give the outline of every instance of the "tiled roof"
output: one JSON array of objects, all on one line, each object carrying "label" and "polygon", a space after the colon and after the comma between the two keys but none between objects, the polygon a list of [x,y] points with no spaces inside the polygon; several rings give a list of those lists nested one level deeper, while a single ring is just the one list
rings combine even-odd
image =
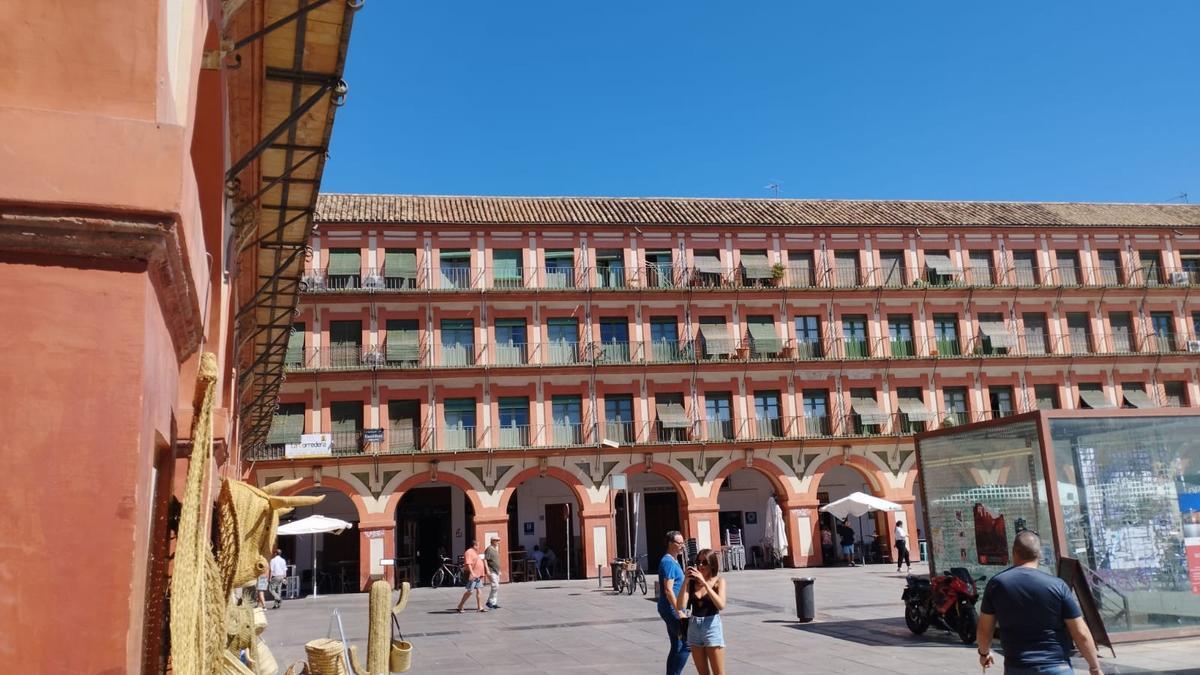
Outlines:
[{"label": "tiled roof", "polygon": [[1200,225],[1200,205],[1166,204],[898,201],[769,199],[620,198],[592,197],[517,197],[324,194],[318,199],[316,221],[336,224],[340,222],[487,225],[519,224],[570,225],[880,225],[947,226],[1158,226],[1179,227]]}]

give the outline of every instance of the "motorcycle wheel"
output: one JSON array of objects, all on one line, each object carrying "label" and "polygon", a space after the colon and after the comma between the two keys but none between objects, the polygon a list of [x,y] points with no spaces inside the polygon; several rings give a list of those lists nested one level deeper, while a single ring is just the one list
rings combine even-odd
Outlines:
[{"label": "motorcycle wheel", "polygon": [[916,603],[907,603],[905,611],[905,621],[907,626],[912,633],[916,635],[921,635],[928,629],[929,623],[921,607]]},{"label": "motorcycle wheel", "polygon": [[968,645],[973,644],[976,640],[977,615],[974,606],[964,604],[959,605],[959,618],[957,630],[958,635],[962,642]]}]

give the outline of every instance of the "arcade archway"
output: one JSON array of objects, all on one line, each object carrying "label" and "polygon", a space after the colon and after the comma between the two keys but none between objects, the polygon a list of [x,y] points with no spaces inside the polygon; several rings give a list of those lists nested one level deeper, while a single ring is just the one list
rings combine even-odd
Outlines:
[{"label": "arcade archway", "polygon": [[317,567],[317,586],[319,594],[358,592],[360,547],[358,527],[359,511],[349,496],[335,486],[325,485],[309,487],[297,493],[301,495],[324,495],[325,499],[318,504],[296,508],[283,522],[289,522],[318,514],[350,522],[354,526],[338,534],[329,533],[310,535],[282,536],[277,538],[277,544],[289,564],[295,565],[296,575],[300,577],[300,592],[305,595],[310,594],[313,587],[314,548]]}]

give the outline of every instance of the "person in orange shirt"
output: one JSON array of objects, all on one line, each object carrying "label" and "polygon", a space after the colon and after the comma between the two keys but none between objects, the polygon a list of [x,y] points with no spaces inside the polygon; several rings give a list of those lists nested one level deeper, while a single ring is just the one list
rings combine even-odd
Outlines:
[{"label": "person in orange shirt", "polygon": [[462,613],[464,605],[473,590],[475,594],[478,612],[488,612],[483,606],[481,591],[486,573],[486,565],[484,560],[477,549],[477,543],[474,539],[470,539],[464,555],[464,568],[468,577],[466,589],[457,607],[457,612]]}]

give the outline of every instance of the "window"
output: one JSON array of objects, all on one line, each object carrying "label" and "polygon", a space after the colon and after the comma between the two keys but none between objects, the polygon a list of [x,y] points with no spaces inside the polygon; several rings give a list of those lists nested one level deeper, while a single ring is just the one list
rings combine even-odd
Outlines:
[{"label": "window", "polygon": [[982,313],[978,314],[979,328],[979,349],[982,354],[995,355],[1009,353],[1017,347],[1017,342],[1014,335],[1008,329],[1001,313]]},{"label": "window", "polygon": [[1122,269],[1120,252],[1116,250],[1102,250],[1098,251],[1099,271],[1099,283],[1108,286],[1114,286],[1124,284]]},{"label": "window", "polygon": [[470,251],[466,249],[441,250],[439,257],[440,271],[440,289],[462,289],[471,287]]},{"label": "window", "polygon": [[451,366],[460,366],[471,365],[475,364],[474,330],[473,321],[469,319],[443,319],[441,325],[442,365]]},{"label": "window", "polygon": [[1157,285],[1162,283],[1161,268],[1159,263],[1160,257],[1159,252],[1155,250],[1149,251],[1139,251],[1138,253],[1141,264],[1141,276],[1142,282],[1148,285]]},{"label": "window", "polygon": [[748,286],[766,286],[771,284],[773,274],[766,250],[748,250],[741,252],[742,275],[744,284]]},{"label": "window", "polygon": [[748,331],[753,356],[760,358],[777,357],[783,349],[783,342],[776,332],[774,318],[768,315],[752,315],[747,317]]},{"label": "window", "polygon": [[881,282],[883,286],[892,287],[899,287],[905,285],[904,262],[904,251],[889,250],[880,252],[881,268]]},{"label": "window", "polygon": [[575,284],[575,254],[573,250],[545,250],[545,288],[573,288]]},{"label": "window", "polygon": [[402,367],[414,367],[420,364],[420,343],[418,321],[413,319],[387,319],[385,326],[386,333],[384,345],[384,355],[387,365]]},{"label": "window", "polygon": [[935,314],[933,319],[934,325],[934,333],[937,355],[942,356],[961,354],[961,348],[957,333],[958,316],[952,314]]},{"label": "window", "polygon": [[1192,334],[1194,339],[1200,340],[1200,312],[1192,312]]},{"label": "window", "polygon": [[788,255],[788,267],[787,282],[790,287],[810,287],[815,285],[815,269],[813,251],[790,251]]},{"label": "window", "polygon": [[1109,318],[1112,335],[1110,351],[1121,353],[1130,352],[1133,350],[1133,341],[1131,333],[1132,321],[1130,312],[1111,312]]},{"label": "window", "polygon": [[859,264],[859,255],[857,251],[837,251],[834,255],[834,285],[838,287],[854,287],[860,285]]},{"label": "window", "polygon": [[690,419],[686,414],[681,393],[661,393],[655,395],[655,404],[658,440],[664,442],[678,442],[688,440],[692,424]]},{"label": "window", "polygon": [[344,248],[329,249],[329,261],[326,273],[327,277],[326,282],[327,288],[334,289],[352,289],[360,287],[361,263],[361,253],[360,249]]},{"label": "window", "polygon": [[963,387],[945,387],[943,391],[943,406],[944,410],[943,425],[962,425],[969,422],[969,409],[967,401],[967,389]]},{"label": "window", "polygon": [[1180,381],[1168,381],[1163,383],[1164,393],[1164,402],[1167,407],[1183,407],[1187,405],[1186,386],[1186,382]]},{"label": "window", "polygon": [[581,396],[553,396],[552,401],[552,417],[554,428],[553,436],[556,444],[567,445],[577,445],[583,443],[583,436],[581,406]]},{"label": "window", "polygon": [[281,445],[300,442],[300,436],[304,433],[305,421],[305,405],[301,403],[280,403],[276,409],[266,441],[267,445]]},{"label": "window", "polygon": [[957,272],[951,261],[949,251],[942,250],[925,252],[926,274],[926,281],[932,285],[941,286],[946,286],[954,283]]},{"label": "window", "polygon": [[358,454],[361,450],[361,430],[363,426],[363,406],[361,402],[355,401],[348,402],[331,402],[330,409],[333,454]]},{"label": "window", "polygon": [[1080,272],[1079,255],[1078,251],[1057,251],[1056,254],[1058,266],[1058,284],[1066,286],[1076,286],[1080,285]]},{"label": "window", "polygon": [[934,420],[935,416],[928,408],[924,402],[924,390],[919,387],[899,387],[897,391],[898,404],[900,411],[901,432],[910,434],[925,431],[927,423]]},{"label": "window", "polygon": [[499,447],[506,448],[528,447],[530,444],[529,399],[525,397],[501,397],[498,402],[499,432]]},{"label": "window", "polygon": [[722,286],[725,277],[723,268],[720,259],[720,252],[716,249],[709,250],[696,250],[693,255],[694,271],[694,280],[696,285],[710,287]]},{"label": "window", "polygon": [[291,368],[303,367],[306,361],[305,346],[305,324],[301,322],[293,323],[289,336],[285,358],[285,365]]},{"label": "window", "polygon": [[709,440],[724,440],[733,438],[732,403],[732,396],[728,393],[708,393],[705,397],[705,405],[707,428]]},{"label": "window", "polygon": [[1092,353],[1094,348],[1092,340],[1090,315],[1083,312],[1067,312],[1067,321],[1070,352],[1076,354],[1083,354]]},{"label": "window", "polygon": [[1079,397],[1079,408],[1088,409],[1109,409],[1117,407],[1108,397],[1104,392],[1102,384],[1098,383],[1078,383]]},{"label": "window", "polygon": [[699,320],[699,327],[702,339],[703,355],[708,359],[731,356],[734,352],[734,342],[730,337],[725,317],[709,316],[702,316]]},{"label": "window", "polygon": [[578,361],[578,321],[573,318],[550,318],[547,324],[547,334],[548,338],[546,363],[557,364],[574,363]]},{"label": "window", "polygon": [[1025,313],[1022,317],[1024,325],[1026,350],[1026,354],[1045,354],[1049,352],[1049,338],[1047,330],[1047,321],[1045,313]]},{"label": "window", "polygon": [[1037,256],[1036,251],[1013,251],[1013,264],[1015,276],[1015,283],[1019,286],[1034,286],[1040,283],[1038,275]]},{"label": "window", "polygon": [[891,356],[899,358],[911,357],[915,356],[915,349],[913,337],[912,315],[888,315],[889,341]]},{"label": "window", "polygon": [[419,447],[421,438],[420,411],[420,400],[394,400],[388,402],[387,409],[388,420],[389,452],[413,452]]},{"label": "window", "polygon": [[1013,388],[1010,386],[989,386],[989,400],[991,415],[991,419],[997,419],[1011,415],[1015,413]]},{"label": "window", "polygon": [[632,395],[605,395],[605,439],[624,444],[634,443],[636,437],[634,430],[634,423]]},{"label": "window", "polygon": [[651,359],[656,362],[671,362],[690,359],[690,355],[681,352],[678,337],[677,323],[675,317],[650,317],[650,333],[651,343],[650,347]]},{"label": "window", "polygon": [[677,285],[671,250],[648,250],[645,255],[646,263],[646,287],[669,288]]},{"label": "window", "polygon": [[415,249],[386,249],[384,267],[385,287],[394,290],[417,289],[418,277]]},{"label": "window", "polygon": [[829,399],[828,390],[806,389],[802,391],[805,434],[809,436],[826,436],[831,435],[831,428],[828,403]]},{"label": "window", "polygon": [[625,271],[624,253],[620,250],[598,250],[596,256],[597,284],[599,288],[623,288],[627,287]]},{"label": "window", "polygon": [[1145,382],[1129,381],[1131,382],[1121,382],[1123,403],[1120,407],[1127,408],[1150,408],[1159,407],[1158,403],[1150,398],[1146,391]]},{"label": "window", "polygon": [[524,319],[516,318],[496,319],[495,324],[495,365],[516,365],[526,363],[527,345],[527,331]]},{"label": "window", "polygon": [[823,354],[819,323],[819,316],[798,316],[794,319],[797,338],[797,346],[796,350],[798,358],[822,358]]},{"label": "window", "polygon": [[628,336],[628,325],[626,317],[619,318],[600,318],[600,330],[601,344],[597,359],[605,362],[626,363],[630,361],[630,348]]},{"label": "window", "polygon": [[870,354],[868,341],[866,317],[862,315],[848,315],[842,317],[843,335],[845,351],[845,358],[868,358]]},{"label": "window", "polygon": [[991,251],[974,251],[969,254],[969,259],[971,278],[972,285],[993,285],[994,281],[993,266],[993,257]]},{"label": "window", "polygon": [[498,288],[520,288],[525,285],[524,280],[523,257],[521,249],[495,249],[493,253],[493,287]]},{"label": "window", "polygon": [[1200,284],[1200,251],[1183,251],[1181,254],[1181,271],[1187,274],[1189,284],[1196,285]]},{"label": "window", "polygon": [[327,367],[340,368],[356,367],[361,365],[362,347],[362,321],[330,321],[330,342]]},{"label": "window", "polygon": [[1177,348],[1175,340],[1174,317],[1171,312],[1152,312],[1150,316],[1153,332],[1149,346],[1150,350],[1158,352],[1169,352]]},{"label": "window", "polygon": [[850,392],[851,408],[852,414],[848,417],[852,433],[859,435],[878,435],[883,425],[887,422],[889,415],[879,407],[875,390],[871,388],[852,388]]},{"label": "window", "polygon": [[444,403],[444,414],[445,430],[443,442],[446,449],[468,449],[476,447],[476,410],[474,398],[447,398]]},{"label": "window", "polygon": [[1054,384],[1036,384],[1034,388],[1036,403],[1037,410],[1051,410],[1061,408],[1058,385]]},{"label": "window", "polygon": [[780,392],[776,390],[754,392],[754,403],[756,427],[756,433],[759,438],[776,438],[784,436],[780,412]]}]

